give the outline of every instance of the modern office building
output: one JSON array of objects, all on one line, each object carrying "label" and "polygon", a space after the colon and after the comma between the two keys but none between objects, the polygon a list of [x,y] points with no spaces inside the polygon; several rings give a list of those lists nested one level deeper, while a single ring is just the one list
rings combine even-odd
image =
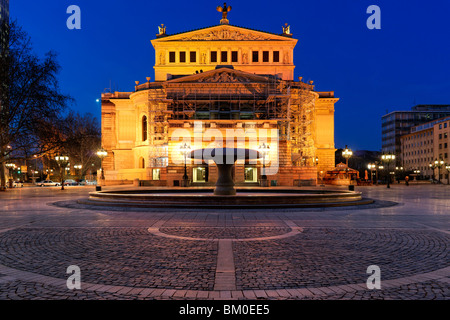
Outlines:
[{"label": "modern office building", "polygon": [[266,160],[250,163],[237,160],[233,173],[236,184],[258,183],[265,167],[272,167],[266,175],[272,185],[295,185],[303,180],[315,184],[319,172],[335,168],[334,123],[334,105],[339,99],[334,97],[334,91],[322,92],[315,91],[313,82],[294,81],[294,49],[298,40],[293,38],[289,26],[282,27],[282,33],[273,33],[230,25],[225,15],[218,25],[201,29],[169,35],[164,24],[159,28],[159,32],[151,42],[155,50],[155,81],[136,82],[134,92],[115,92],[102,94],[102,146],[109,154],[103,161],[105,181],[113,183],[138,179],[144,184],[174,186],[179,185],[186,169],[191,184],[213,184],[217,178],[217,168],[214,162],[199,162],[183,158],[181,146],[187,146],[178,137],[182,132],[189,136],[187,147],[194,150],[210,147],[234,147],[258,150],[263,146],[268,147]]},{"label": "modern office building", "polygon": [[393,152],[397,155],[397,160],[401,162],[401,136],[409,134],[412,127],[445,117],[450,115],[450,105],[417,105],[412,107],[411,111],[394,111],[382,116],[382,153]]},{"label": "modern office building", "polygon": [[443,182],[448,182],[449,177],[446,168],[450,163],[450,117],[445,117],[440,119],[428,122],[421,125],[412,127],[410,133],[401,137],[401,156],[402,160],[401,164],[405,170],[412,172],[419,171],[419,175],[425,178],[434,178]]}]

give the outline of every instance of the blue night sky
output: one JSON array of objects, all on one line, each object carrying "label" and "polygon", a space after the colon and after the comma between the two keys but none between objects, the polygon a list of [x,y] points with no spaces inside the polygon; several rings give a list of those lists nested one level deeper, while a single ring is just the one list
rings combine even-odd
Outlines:
[{"label": "blue night sky", "polygon": [[[335,106],[335,141],[337,149],[346,145],[355,150],[379,150],[381,146],[381,117],[388,110],[408,110],[415,104],[450,104],[450,28],[449,24],[450,1],[400,1],[362,0],[316,1],[287,0],[278,2],[262,0],[256,1],[227,1],[233,8],[228,17],[231,24],[281,34],[284,23],[289,23],[294,37],[299,40],[295,51],[294,60],[296,66],[294,79],[301,75],[305,80],[313,80],[317,91],[333,91],[340,100]],[[35,50],[40,56],[50,50],[56,51],[61,65],[60,82],[62,91],[74,97],[76,102],[72,108],[81,112],[91,112],[100,119],[100,105],[95,101],[111,82],[113,90],[134,91],[134,80],[144,81],[147,76],[154,78],[154,52],[150,42],[155,36],[161,23],[167,25],[167,33],[171,34],[219,24],[221,14],[214,9],[224,1],[198,0],[187,1],[99,0],[47,0],[43,1],[11,0],[10,9],[12,19],[16,19],[31,36]],[[366,27],[367,7],[374,4],[381,8],[381,30],[370,30]],[[71,5],[78,5],[81,9],[81,30],[68,30],[66,8]]]}]

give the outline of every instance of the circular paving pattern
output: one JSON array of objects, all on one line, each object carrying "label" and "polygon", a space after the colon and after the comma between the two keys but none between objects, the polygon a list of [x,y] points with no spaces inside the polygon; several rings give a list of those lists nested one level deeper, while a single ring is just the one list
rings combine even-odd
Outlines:
[{"label": "circular paving pattern", "polygon": [[67,279],[66,268],[71,265],[80,266],[82,281],[110,285],[164,288],[209,290],[213,289],[216,264],[217,248],[217,243],[209,241],[201,242],[184,241],[153,236],[144,228],[21,228],[0,234],[0,264],[17,269],[62,279]]},{"label": "circular paving pattern", "polygon": [[267,237],[271,237],[281,235],[288,233],[293,230],[291,228],[279,227],[223,227],[213,228],[203,227],[199,228],[193,227],[164,227],[159,229],[159,231],[165,234],[196,239],[200,238],[205,239],[243,239]]},{"label": "circular paving pattern", "polygon": [[329,228],[305,228],[302,232],[293,237],[268,241],[244,242],[234,242],[233,247],[236,270],[236,285],[238,289],[267,289],[330,286],[357,283],[365,283],[368,277],[366,271],[368,266],[375,265],[380,267],[382,280],[405,277],[446,267],[450,265],[450,255],[448,245],[450,236],[432,231],[388,229],[351,229]]},{"label": "circular paving pattern", "polygon": [[[149,288],[204,290],[214,290],[218,253],[218,242],[206,239],[235,239],[240,241],[232,241],[232,251],[235,269],[235,285],[237,290],[308,288],[363,283],[367,280],[366,270],[369,265],[379,265],[383,280],[395,279],[433,271],[450,266],[450,257],[448,247],[450,235],[426,230],[399,229],[306,228],[290,237],[282,237],[292,229],[285,227],[211,228],[187,228],[171,227],[160,228],[159,231],[185,237],[204,238],[206,241],[192,241],[158,236],[148,232],[148,228],[21,228],[0,233],[0,265],[60,279],[67,279],[66,269],[70,265],[79,265],[83,282],[106,285]],[[254,240],[255,237],[273,237],[265,241]]]}]

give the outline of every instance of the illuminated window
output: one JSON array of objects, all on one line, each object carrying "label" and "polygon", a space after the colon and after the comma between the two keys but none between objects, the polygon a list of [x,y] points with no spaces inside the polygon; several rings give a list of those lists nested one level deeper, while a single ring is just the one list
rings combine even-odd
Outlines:
[{"label": "illuminated window", "polygon": [[155,180],[160,180],[160,169],[153,169],[152,172],[152,179]]},{"label": "illuminated window", "polygon": [[206,182],[206,168],[202,167],[195,167],[197,168],[193,168],[193,182]]},{"label": "illuminated window", "polygon": [[257,182],[257,168],[253,167],[246,167],[244,170],[244,181],[247,182]]}]

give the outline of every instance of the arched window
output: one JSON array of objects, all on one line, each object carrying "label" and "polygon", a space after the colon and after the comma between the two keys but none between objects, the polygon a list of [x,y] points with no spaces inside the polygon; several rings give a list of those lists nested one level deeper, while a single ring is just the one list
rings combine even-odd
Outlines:
[{"label": "arched window", "polygon": [[142,141],[146,141],[147,139],[147,117],[144,115],[142,119]]},{"label": "arched window", "polygon": [[145,161],[143,157],[140,157],[139,162],[139,168],[145,168]]}]

